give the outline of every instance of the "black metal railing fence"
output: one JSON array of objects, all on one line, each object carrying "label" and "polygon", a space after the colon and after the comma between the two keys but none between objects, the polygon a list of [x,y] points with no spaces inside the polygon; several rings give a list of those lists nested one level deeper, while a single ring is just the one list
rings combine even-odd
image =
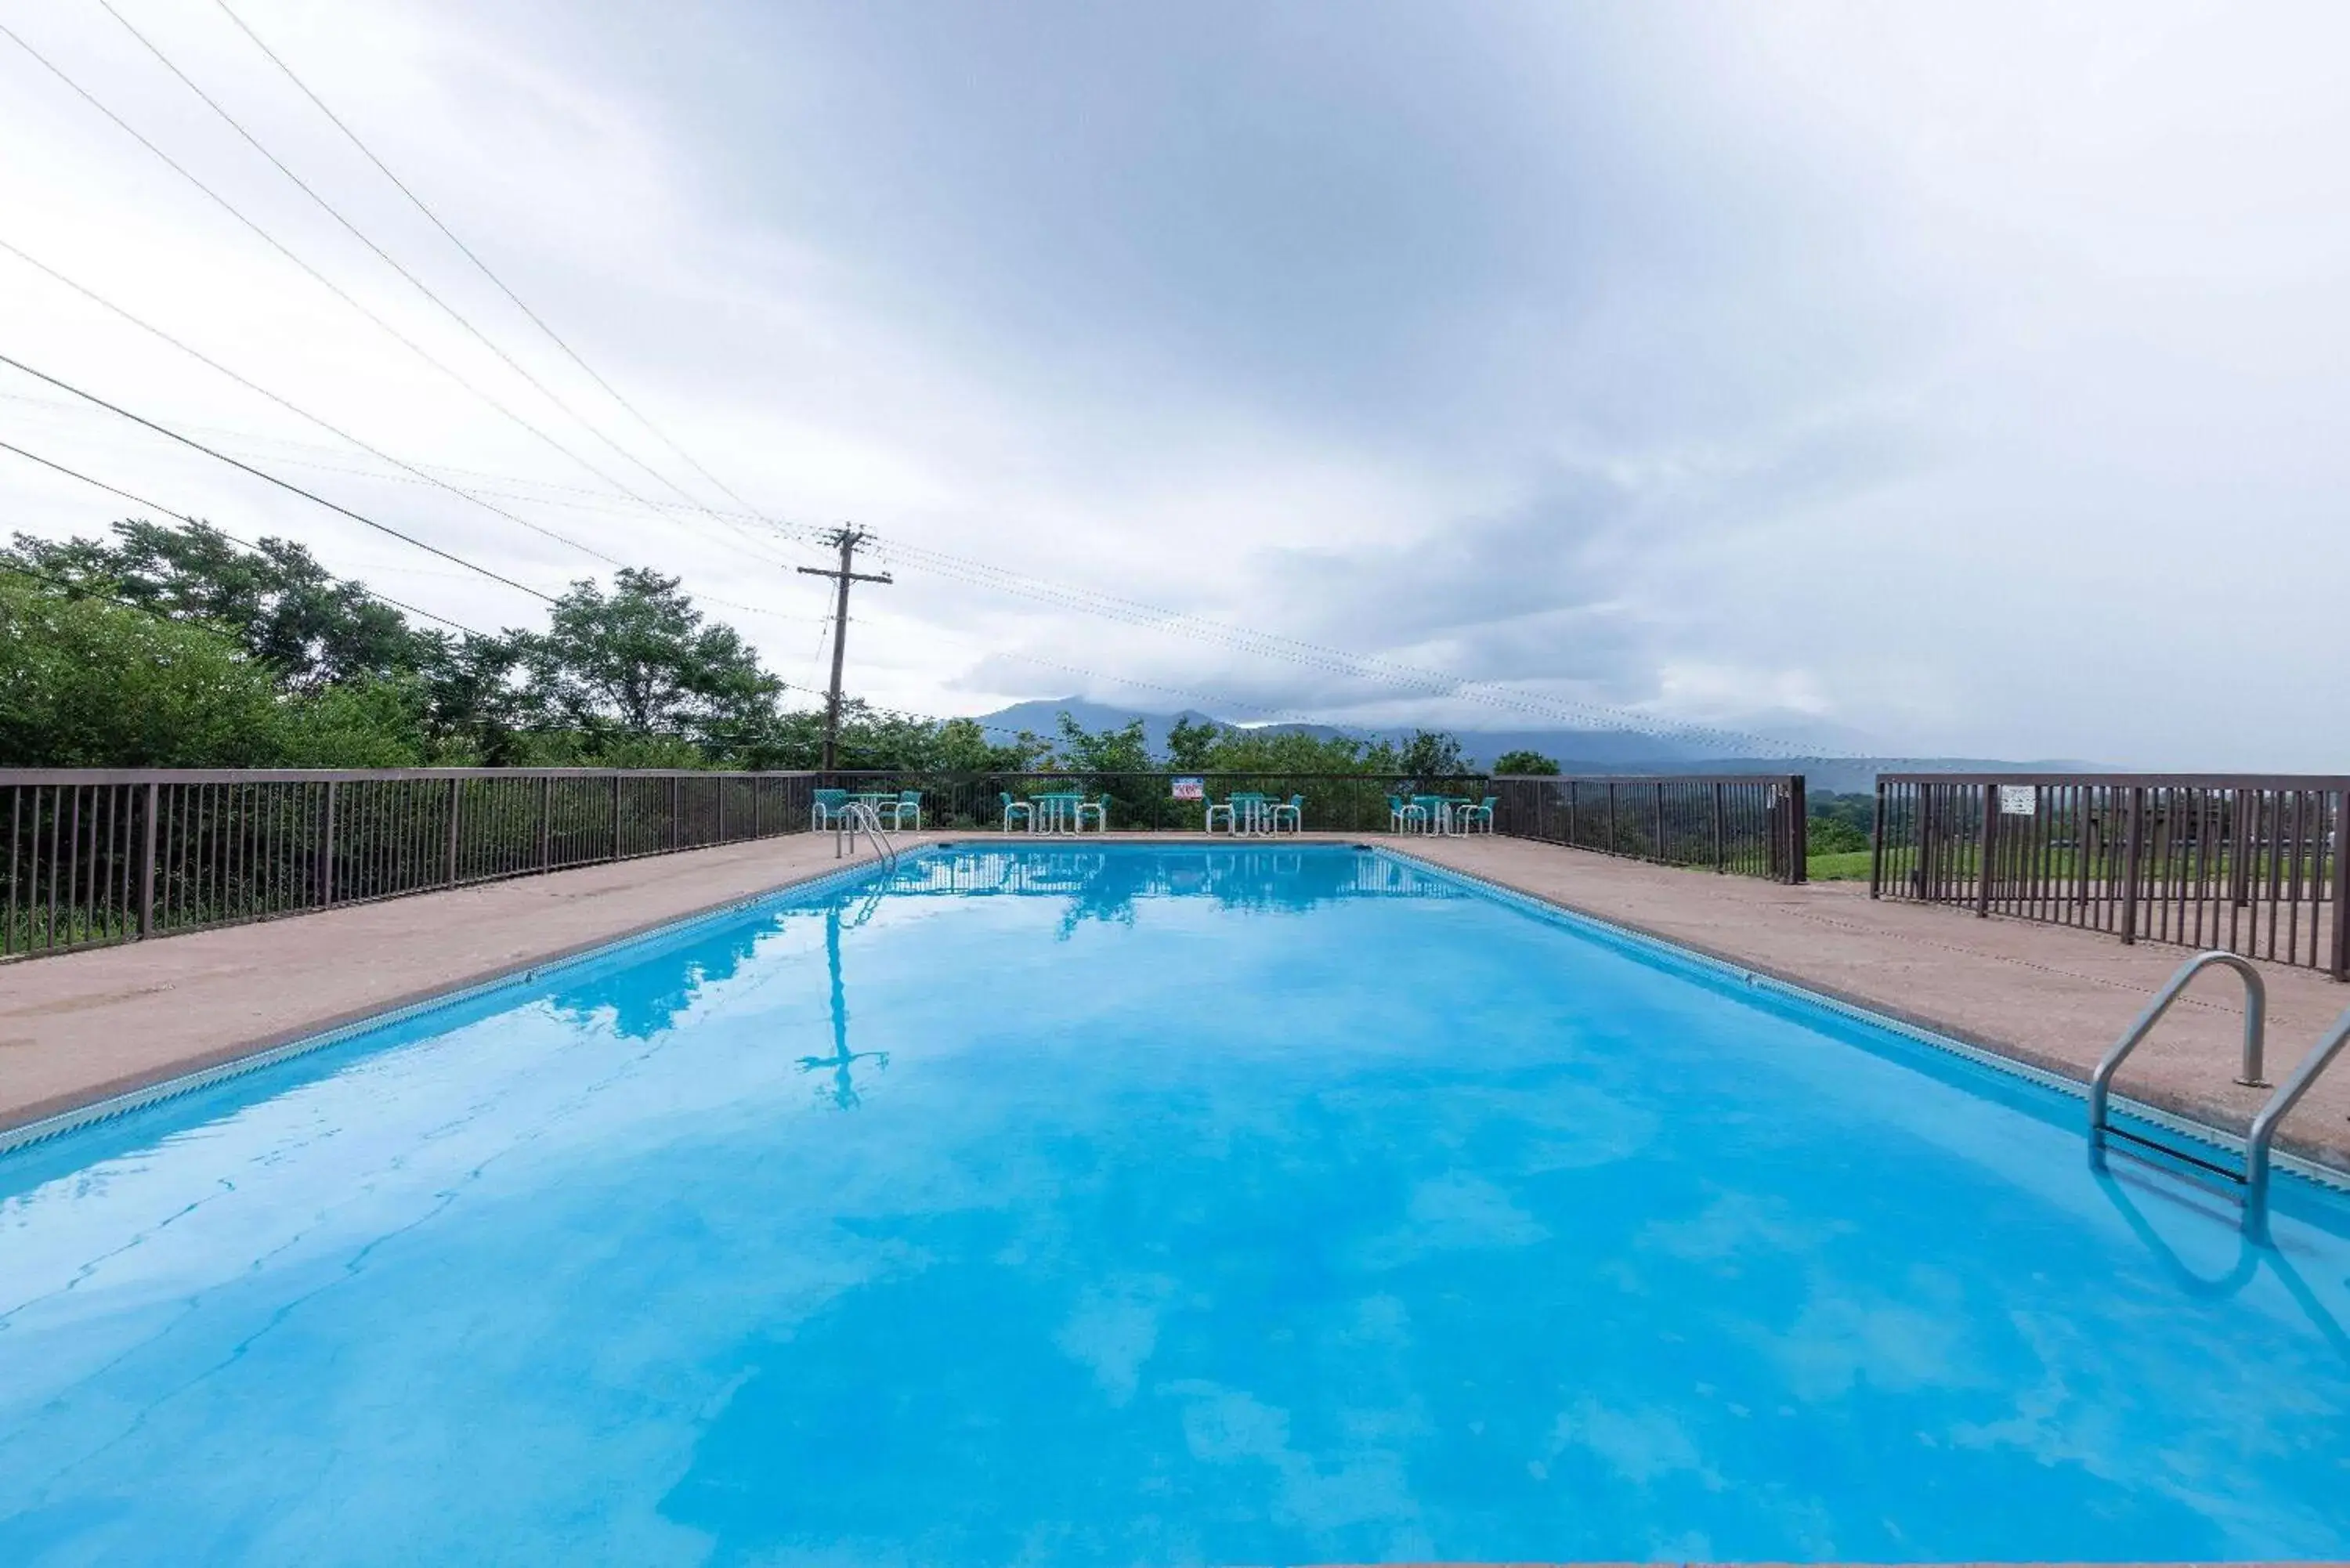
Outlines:
[{"label": "black metal railing fence", "polygon": [[1,959],[48,953],[807,829],[813,774],[672,771],[423,769],[373,771],[172,770],[0,770]]},{"label": "black metal railing fence", "polygon": [[2225,950],[2252,958],[2324,970],[2341,981],[2350,977],[2350,777],[2303,775],[1886,774],[1877,782],[1871,896],[1968,907],[1980,916],[1999,915],[2109,933],[2125,942],[2149,941]]},{"label": "black metal railing fence", "polygon": [[1808,841],[1805,784],[1803,775],[1742,775],[1506,777],[1496,780],[1498,831],[1513,836],[1660,864],[1799,883],[1807,880]]},{"label": "black metal railing fence", "polygon": [[1373,835],[1396,827],[1395,801],[1434,793],[1492,805],[1492,832],[1635,858],[1793,881],[1804,877],[1802,778],[1422,778],[1399,774],[1130,771],[737,773],[683,770],[409,769],[369,771],[251,770],[0,770],[0,960],[36,956],[650,855],[807,831],[818,786],[866,794],[919,793],[921,828],[959,833],[1002,832],[1005,803],[1066,790],[1106,805],[1107,827],[1120,832],[1200,832],[1209,803],[1248,792],[1298,805],[1304,831]]}]

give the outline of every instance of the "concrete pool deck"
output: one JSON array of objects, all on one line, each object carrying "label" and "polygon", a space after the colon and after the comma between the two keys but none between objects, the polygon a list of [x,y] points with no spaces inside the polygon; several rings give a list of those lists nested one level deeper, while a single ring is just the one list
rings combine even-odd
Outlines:
[{"label": "concrete pool deck", "polygon": [[[837,870],[830,836],[806,836],[626,861],[0,967],[0,1131],[42,1119]],[[1413,838],[1380,841],[1404,853],[1783,978],[2080,1080],[2186,955],[2186,950],[1926,907],[1868,900],[1862,884],[1794,886],[1656,867],[1519,840]],[[2241,1132],[2267,1093],[2235,1085],[2241,994],[2226,976],[2210,976],[2181,1002],[2122,1073],[2123,1093]],[[2263,964],[2270,992],[2268,1078],[2279,1082],[2350,1002],[2350,988],[2302,970]],[[2316,1085],[2284,1128],[2280,1146],[2350,1171],[2350,1063]],[[900,839],[908,848],[955,836],[921,833]],[[1359,836],[1307,836],[1309,841],[1363,842]]]}]

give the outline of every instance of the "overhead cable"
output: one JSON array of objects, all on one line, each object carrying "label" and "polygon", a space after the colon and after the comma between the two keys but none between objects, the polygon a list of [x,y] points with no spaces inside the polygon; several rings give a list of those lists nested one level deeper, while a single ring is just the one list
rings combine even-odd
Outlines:
[{"label": "overhead cable", "polygon": [[1,362],[183,445],[369,527],[548,604],[555,603],[555,597],[323,497],[108,400],[5,354],[0,354]]},{"label": "overhead cable", "polygon": [[559,350],[639,425],[710,484],[772,528],[779,525],[721,479],[628,400],[439,216],[276,52],[224,0],[214,0],[222,11],[254,45],[426,219]]},{"label": "overhead cable", "polygon": [[285,244],[2,22],[0,32],[56,78],[266,244],[365,319],[480,401],[615,490],[660,516],[660,509],[432,354]]},{"label": "overhead cable", "polygon": [[[2,440],[0,448],[53,471],[113,494],[184,524],[192,528],[207,529],[234,543],[258,553],[262,547],[204,521],[163,506],[149,499]],[[409,614],[415,615],[473,637],[488,639],[490,636],[464,624],[384,595],[354,580],[343,579],[366,597]]]},{"label": "overhead cable", "polygon": [[[383,450],[250,379],[0,237],[0,248],[57,283],[241,386],[364,452],[401,470],[420,483],[430,484],[517,525],[621,570],[632,564],[601,549],[491,503],[477,493],[451,483],[424,467]],[[778,612],[703,595],[711,602],[775,619],[798,621],[812,618]],[[380,481],[391,476],[360,473],[350,470],[332,470]],[[270,439],[240,434],[240,440],[263,441]]]}]

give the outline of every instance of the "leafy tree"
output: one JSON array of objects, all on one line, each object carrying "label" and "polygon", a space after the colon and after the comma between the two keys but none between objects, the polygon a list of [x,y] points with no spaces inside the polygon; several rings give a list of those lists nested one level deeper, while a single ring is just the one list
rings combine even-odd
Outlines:
[{"label": "leafy tree", "polygon": [[1148,772],[1155,766],[1147,743],[1143,721],[1137,719],[1115,730],[1087,732],[1066,711],[1058,715],[1059,740],[1055,751],[1055,765],[1078,773],[1090,774]]},{"label": "leafy tree", "polygon": [[1396,771],[1422,782],[1462,776],[1469,773],[1459,740],[1448,732],[1417,730],[1398,753]]},{"label": "leafy tree", "polygon": [[1214,749],[1226,732],[1225,727],[1208,721],[1194,721],[1187,716],[1176,719],[1167,734],[1166,759],[1169,766],[1179,772],[1206,772],[1213,766]]},{"label": "leafy tree", "polygon": [[448,765],[534,765],[536,755],[525,732],[533,723],[529,704],[515,680],[521,651],[511,638],[423,634],[418,671],[422,691],[420,722],[438,760]]},{"label": "leafy tree", "polygon": [[206,524],[181,526],[132,518],[113,524],[114,544],[79,538],[60,543],[18,534],[11,555],[33,569],[178,619],[198,621],[227,632],[288,691],[315,691],[338,682],[412,674],[427,656],[428,643],[395,608],[375,598],[356,581],[336,578],[300,544],[265,536],[249,552]]},{"label": "leafy tree", "polygon": [[56,591],[12,572],[0,571],[0,764],[54,766],[260,766],[286,762],[288,738],[272,674],[224,633],[80,594]]},{"label": "leafy tree", "polygon": [[1814,854],[1850,853],[1870,848],[1874,826],[1875,796],[1865,794],[1822,794],[1809,797],[1807,836],[1809,851]]},{"label": "leafy tree", "polygon": [[292,765],[344,768],[387,768],[446,763],[448,758],[426,738],[422,712],[430,698],[422,682],[412,678],[347,680],[314,692],[302,693],[282,704],[279,716],[285,760]]},{"label": "leafy tree", "polygon": [[730,627],[710,624],[681,589],[679,579],[646,570],[623,568],[608,594],[591,579],[576,582],[554,605],[547,632],[512,635],[524,679],[523,705],[534,716],[595,733],[614,732],[637,740],[669,735],[698,743],[714,753],[760,743],[773,728],[784,683],[760,667],[756,651]]},{"label": "leafy tree", "polygon": [[949,719],[936,725],[930,742],[935,768],[944,771],[972,772],[1018,772],[1031,769],[1046,746],[1042,737],[1022,731],[1010,742],[990,742],[985,729],[975,721],[966,718]]},{"label": "leafy tree", "polygon": [[1558,761],[1533,750],[1513,750],[1504,753],[1496,759],[1492,771],[1499,775],[1555,776],[1562,773]]}]

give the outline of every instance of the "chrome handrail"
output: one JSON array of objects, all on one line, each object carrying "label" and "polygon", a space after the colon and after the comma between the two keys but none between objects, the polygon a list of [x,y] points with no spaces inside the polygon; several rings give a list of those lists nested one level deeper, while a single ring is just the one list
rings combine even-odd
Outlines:
[{"label": "chrome handrail", "polygon": [[2126,1058],[2138,1046],[2198,974],[2215,964],[2230,968],[2243,980],[2246,994],[2245,1026],[2239,1083],[2250,1086],[2266,1086],[2262,1077],[2265,1011],[2265,981],[2251,962],[2232,952],[2213,950],[2197,955],[2183,964],[2099,1063],[2091,1079],[2088,1097],[2089,1134],[2093,1146],[2102,1147],[2108,1126],[2107,1110],[2111,1082]]},{"label": "chrome handrail", "polygon": [[2247,1204],[2257,1224],[2263,1224],[2271,1169],[2272,1146],[2280,1123],[2350,1040],[2350,1011],[2345,1011],[2262,1108],[2251,1125],[2246,1151]]},{"label": "chrome handrail", "polygon": [[899,861],[899,852],[892,838],[881,826],[877,811],[868,802],[849,801],[836,813],[836,859],[842,858],[842,826],[847,826],[847,851],[853,856],[857,833],[861,831],[877,843],[877,854],[885,867],[894,870]]}]

